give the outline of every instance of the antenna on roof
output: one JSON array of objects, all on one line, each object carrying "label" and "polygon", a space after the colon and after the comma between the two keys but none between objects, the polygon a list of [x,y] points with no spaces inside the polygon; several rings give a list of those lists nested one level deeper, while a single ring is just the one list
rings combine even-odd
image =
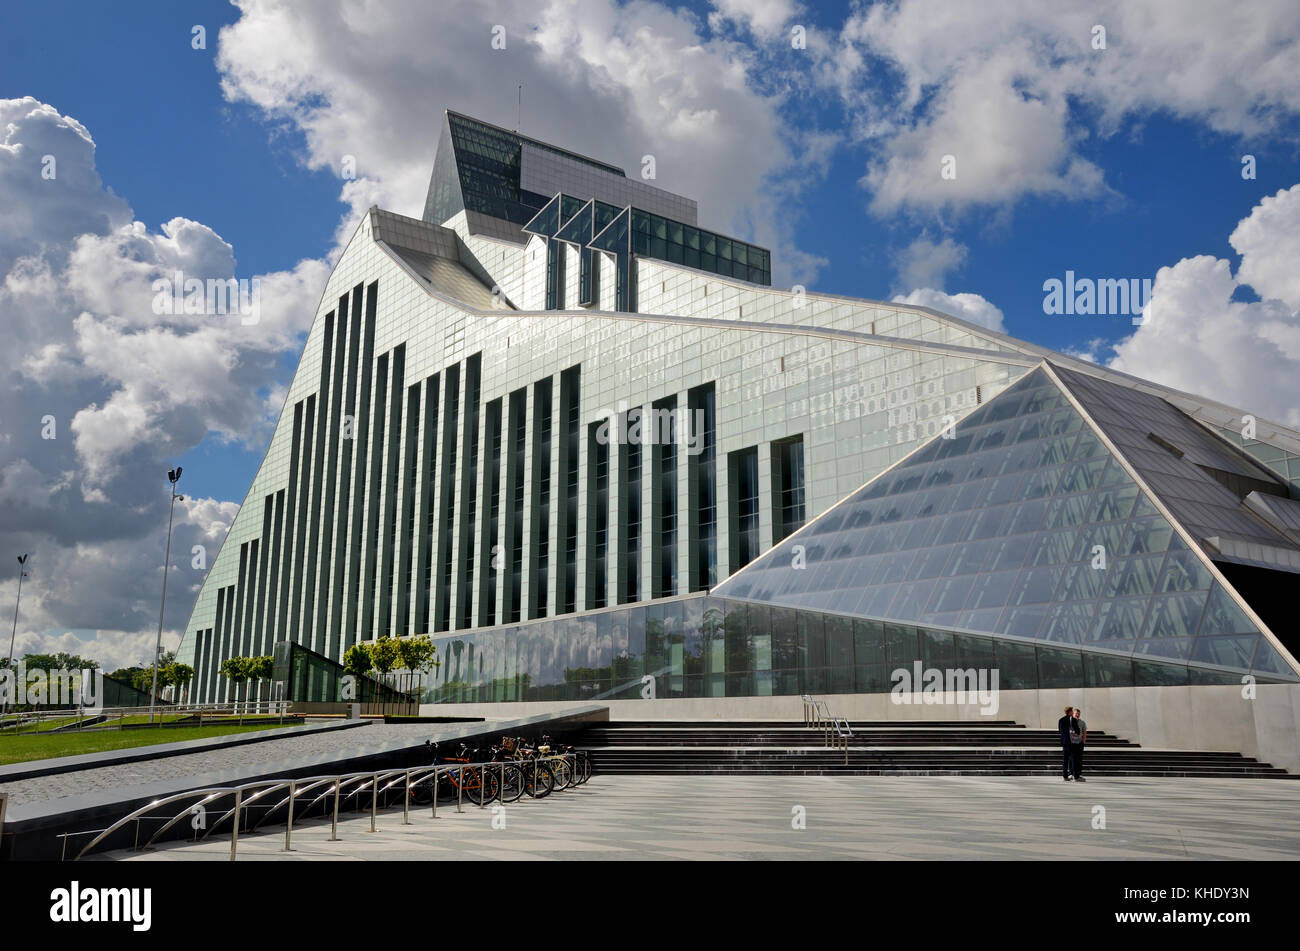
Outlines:
[{"label": "antenna on roof", "polygon": [[523,84],[518,84],[517,122],[514,131],[518,132],[521,121],[522,97],[522,92]]}]

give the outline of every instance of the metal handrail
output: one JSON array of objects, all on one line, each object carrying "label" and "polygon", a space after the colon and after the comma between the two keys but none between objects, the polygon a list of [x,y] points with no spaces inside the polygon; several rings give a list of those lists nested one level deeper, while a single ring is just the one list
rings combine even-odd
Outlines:
[{"label": "metal handrail", "polygon": [[[99,717],[106,721],[150,714],[149,706],[129,706],[90,708],[83,705],[78,707],[11,712],[0,718],[0,730],[12,730],[18,734],[24,726],[36,724],[37,730],[42,722],[54,719],[78,718],[78,728],[82,720]],[[289,712],[290,701],[244,701],[235,703],[175,704],[155,708],[153,712],[159,725],[164,717],[187,716],[210,714],[236,716],[278,715],[282,717]]]},{"label": "metal handrail", "polygon": [[[194,813],[194,808],[234,795],[235,804],[206,828],[199,840],[206,840],[226,819],[231,819],[231,860],[235,860],[240,826],[240,815],[254,802],[281,789],[289,789],[288,795],[272,806],[246,831],[253,832],[276,810],[321,786],[329,787],[309,803],[306,812],[331,792],[335,798],[331,841],[337,840],[337,825],[339,805],[347,785],[357,784],[346,796],[357,796],[371,788],[371,832],[375,831],[380,780],[388,782],[381,791],[387,792],[401,781],[405,787],[403,810],[404,824],[408,824],[410,793],[413,782],[432,775],[436,787],[431,808],[436,819],[437,801],[436,785],[438,773],[474,769],[489,769],[493,767],[519,766],[525,763],[561,759],[573,761],[573,769],[577,769],[577,753],[554,753],[522,761],[489,761],[470,763],[448,763],[414,767],[403,767],[289,779],[278,778],[259,780],[233,786],[210,787],[173,794],[138,808],[104,829],[66,835],[99,833],[83,847],[72,861],[78,861],[99,844],[129,823],[144,819],[163,820],[162,816],[150,817],[145,814],[168,804],[186,801],[185,809],[168,819],[145,843],[141,850],[147,849],[162,835],[182,819]],[[286,850],[289,851],[295,810],[291,805],[286,814]],[[463,783],[458,783],[457,811],[462,811]],[[256,791],[246,799],[244,793]]]},{"label": "metal handrail", "polygon": [[826,701],[804,694],[800,696],[803,704],[805,726],[812,726],[822,730],[824,745],[843,749],[846,766],[848,762],[849,741],[854,737],[848,719],[833,716]]}]

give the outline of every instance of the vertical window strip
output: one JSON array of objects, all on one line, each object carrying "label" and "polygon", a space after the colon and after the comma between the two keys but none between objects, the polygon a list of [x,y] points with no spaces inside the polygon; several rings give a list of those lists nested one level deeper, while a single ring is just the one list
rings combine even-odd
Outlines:
[{"label": "vertical window strip", "polygon": [[418,488],[417,450],[419,445],[420,397],[421,385],[417,383],[407,387],[406,433],[404,450],[405,456],[401,549],[399,570],[398,617],[396,635],[403,636],[414,633],[410,626],[410,610],[412,594],[416,516],[416,503]]},{"label": "vertical window strip", "polygon": [[384,442],[388,434],[386,422],[386,399],[389,371],[389,354],[385,353],[378,358],[375,372],[373,428],[370,450],[370,474],[366,504],[366,534],[363,542],[364,562],[362,569],[362,584],[363,600],[358,630],[359,640],[370,640],[374,629],[375,599],[377,586],[380,524],[380,499]]},{"label": "vertical window strip", "polygon": [[354,466],[349,508],[349,531],[347,595],[343,650],[355,644],[358,636],[358,611],[362,601],[361,590],[364,561],[364,532],[366,510],[366,473],[371,441],[375,438],[372,423],[373,381],[377,302],[377,282],[372,282],[365,289],[365,322],[360,360],[361,376],[354,433]]},{"label": "vertical window strip", "polygon": [[249,656],[256,656],[262,654],[263,625],[266,606],[267,574],[270,558],[270,543],[273,537],[275,494],[264,496],[262,531],[258,554],[257,583],[251,627],[252,633]]},{"label": "vertical window strip", "polygon": [[282,567],[284,515],[286,491],[282,489],[275,493],[274,511],[270,547],[270,564],[267,579],[267,602],[265,614],[265,627],[259,650],[260,655],[270,655],[274,644],[280,637],[277,622],[278,592]]},{"label": "vertical window strip", "polygon": [[548,610],[548,583],[550,560],[549,532],[551,497],[551,481],[550,468],[552,445],[552,386],[549,378],[537,382],[534,386],[533,468],[534,504],[531,511],[532,549],[536,554],[530,587],[530,618],[545,617]]},{"label": "vertical window strip", "polygon": [[436,507],[434,503],[434,475],[437,458],[437,437],[439,414],[439,374],[435,373],[425,380],[423,450],[420,493],[422,518],[419,561],[417,568],[417,587],[416,616],[418,633],[430,632],[430,597],[433,579],[433,556],[436,533]]},{"label": "vertical window strip", "polygon": [[756,446],[729,453],[729,477],[733,487],[730,493],[733,527],[732,539],[734,572],[758,556],[760,543],[759,511],[758,459]]},{"label": "vertical window strip", "polygon": [[299,466],[301,449],[304,401],[299,401],[295,404],[290,456],[290,465],[285,510],[284,530],[282,542],[282,557],[276,620],[274,629],[276,640],[291,639],[287,622],[294,561],[295,508],[298,494]]},{"label": "vertical window strip", "polygon": [[489,626],[498,624],[497,581],[504,560],[499,552],[501,516],[501,470],[503,443],[502,422],[502,399],[498,398],[487,405],[486,420],[487,470],[484,481],[486,496],[486,530],[483,534],[480,558],[479,582],[480,624]]},{"label": "vertical window strip", "polygon": [[[628,433],[628,438],[622,441],[619,456],[619,510],[622,520],[619,543],[619,603],[633,602],[639,600],[642,487],[641,473],[642,463],[642,448],[640,434],[642,410],[637,406],[620,415],[619,434]],[[634,431],[638,435],[635,440],[631,438]]]},{"label": "vertical window strip", "polygon": [[435,603],[435,631],[448,631],[451,623],[452,542],[455,523],[456,498],[455,483],[457,452],[457,433],[460,416],[460,392],[461,372],[458,364],[446,368],[444,382],[444,403],[445,407],[441,475],[440,510],[442,514],[438,543],[439,578]]},{"label": "vertical window strip", "polygon": [[314,581],[314,593],[312,649],[319,653],[327,654],[328,605],[330,569],[335,527],[337,464],[345,365],[344,360],[348,310],[348,294],[343,294],[338,301],[338,319],[336,323],[331,383],[328,400],[327,428],[323,434],[326,440],[326,451],[323,469],[323,493],[320,524],[321,536],[317,557],[318,561]]},{"label": "vertical window strip", "polygon": [[688,424],[691,428],[687,442],[698,450],[688,456],[688,496],[690,503],[689,541],[693,555],[689,570],[691,574],[689,591],[709,590],[717,581],[717,504],[715,386],[712,382],[688,391]]},{"label": "vertical window strip", "polygon": [[652,445],[652,477],[654,484],[652,523],[653,527],[651,597],[656,598],[673,596],[676,592],[677,515],[677,469],[676,396],[654,402],[648,425],[642,428],[643,442]]},{"label": "vertical window strip", "polygon": [[317,410],[315,422],[313,470],[310,476],[311,498],[310,527],[301,599],[295,599],[301,615],[301,642],[306,646],[313,644],[313,618],[322,502],[323,477],[329,409],[329,395],[331,388],[333,344],[333,331],[336,316],[332,312],[327,315],[322,347],[320,387],[317,396]]},{"label": "vertical window strip", "polygon": [[527,442],[527,392],[521,388],[510,395],[509,417],[510,437],[507,477],[509,507],[506,533],[509,544],[509,576],[507,580],[505,613],[508,621],[513,623],[521,620],[523,615],[522,588],[524,553],[524,509],[527,475],[525,471]]},{"label": "vertical window strip", "polygon": [[402,399],[405,388],[404,372],[405,344],[400,344],[394,349],[391,364],[392,373],[389,386],[390,416],[385,467],[383,508],[385,521],[384,540],[380,553],[383,563],[382,581],[379,592],[379,625],[376,636],[383,637],[391,635],[394,616],[393,584],[395,573],[395,556],[397,552],[398,514],[400,479],[400,438],[402,430]]},{"label": "vertical window strip", "polygon": [[474,548],[478,469],[481,354],[474,354],[465,361],[465,406],[463,436],[464,449],[460,477],[460,536],[457,548],[456,585],[456,627],[461,629],[473,626],[472,609],[475,566]]},{"label": "vertical window strip", "polygon": [[580,367],[576,366],[564,371],[561,377],[561,417],[566,428],[561,443],[561,471],[565,480],[559,526],[564,548],[563,572],[558,587],[561,598],[556,613],[570,613],[576,611],[578,574],[578,524],[579,470],[581,430],[580,419]]},{"label": "vertical window strip", "polygon": [[602,608],[607,606],[607,564],[609,537],[609,442],[612,435],[601,430],[609,428],[608,420],[591,423],[588,430],[588,489],[587,602],[589,608]]}]

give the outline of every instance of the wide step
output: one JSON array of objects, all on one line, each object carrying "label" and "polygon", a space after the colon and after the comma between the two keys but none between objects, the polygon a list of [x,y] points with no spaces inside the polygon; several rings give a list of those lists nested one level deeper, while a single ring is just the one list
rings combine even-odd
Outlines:
[{"label": "wide step", "polygon": [[[620,721],[592,726],[573,741],[591,753],[593,768],[608,774],[647,775],[727,774],[854,775],[964,775],[1059,776],[1061,756],[1057,731],[1029,729],[1013,721],[854,721],[847,749],[827,745],[825,731],[794,721]],[[1101,731],[1090,731],[1085,764],[1085,775],[1167,777],[1300,778],[1235,752],[1209,751],[1153,750]]]}]

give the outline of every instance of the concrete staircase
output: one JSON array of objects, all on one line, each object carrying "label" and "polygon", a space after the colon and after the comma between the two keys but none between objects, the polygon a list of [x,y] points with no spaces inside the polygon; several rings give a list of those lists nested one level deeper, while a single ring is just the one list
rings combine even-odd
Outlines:
[{"label": "concrete staircase", "polygon": [[[618,721],[592,726],[571,741],[591,754],[594,769],[605,774],[669,775],[673,774],[934,775],[1060,776],[1061,754],[1056,730],[1033,730],[1006,720],[1002,721],[854,721],[847,751],[825,745],[825,733],[796,721]],[[1235,752],[1148,749],[1101,731],[1090,730],[1084,764],[1084,777],[1127,776],[1250,778],[1300,778]]]}]

